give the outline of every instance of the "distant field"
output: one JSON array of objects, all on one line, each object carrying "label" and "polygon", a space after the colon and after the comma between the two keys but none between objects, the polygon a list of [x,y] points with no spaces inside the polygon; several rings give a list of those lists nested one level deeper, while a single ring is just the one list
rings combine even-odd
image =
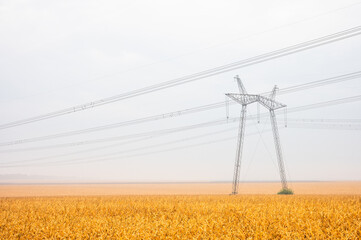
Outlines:
[{"label": "distant field", "polygon": [[[231,183],[194,183],[192,184],[81,184],[23,185],[0,185],[0,197],[20,197],[43,196],[90,196],[113,195],[188,195],[229,194],[231,191]],[[344,195],[361,195],[361,181],[354,182],[303,182],[291,183],[290,186],[297,195],[312,194],[325,195],[329,194]],[[276,194],[281,188],[280,183],[240,183],[239,194]]]}]

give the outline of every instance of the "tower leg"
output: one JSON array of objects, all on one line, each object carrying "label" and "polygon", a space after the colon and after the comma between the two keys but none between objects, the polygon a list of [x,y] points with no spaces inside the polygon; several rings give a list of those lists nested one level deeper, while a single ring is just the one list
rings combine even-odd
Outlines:
[{"label": "tower leg", "polygon": [[230,194],[234,195],[238,194],[239,177],[240,173],[240,168],[242,153],[243,144],[244,136],[245,124],[246,118],[245,120],[246,114],[246,105],[242,105],[242,109],[241,113],[239,129],[238,138],[238,143],[236,153],[233,182],[232,191],[232,193]]},{"label": "tower leg", "polygon": [[275,145],[278,161],[278,163],[280,174],[282,184],[282,188],[284,189],[288,189],[288,187],[285,172],[283,159],[282,152],[278,130],[276,118],[275,114],[273,109],[270,109],[270,116],[273,133]]}]

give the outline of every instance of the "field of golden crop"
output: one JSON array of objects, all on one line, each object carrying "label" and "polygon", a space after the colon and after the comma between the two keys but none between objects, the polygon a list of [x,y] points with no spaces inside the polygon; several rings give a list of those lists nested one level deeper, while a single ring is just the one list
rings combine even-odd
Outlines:
[{"label": "field of golden crop", "polygon": [[0,198],[0,239],[360,239],[361,233],[361,195],[342,196],[338,195],[306,195],[300,196],[252,195],[229,196],[225,195],[200,195],[198,196],[106,196],[92,197],[88,196],[9,198]]}]

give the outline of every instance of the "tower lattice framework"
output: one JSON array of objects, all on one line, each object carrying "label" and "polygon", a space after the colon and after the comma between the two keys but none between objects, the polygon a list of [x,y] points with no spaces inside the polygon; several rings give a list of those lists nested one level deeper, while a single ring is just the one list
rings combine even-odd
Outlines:
[{"label": "tower lattice framework", "polygon": [[235,78],[237,82],[240,93],[228,93],[225,95],[238,103],[242,105],[240,119],[238,134],[238,142],[236,152],[236,157],[235,161],[233,181],[232,188],[232,195],[238,194],[242,154],[242,151],[244,143],[244,137],[246,117],[246,111],[247,105],[254,103],[258,103],[268,109],[270,113],[270,117],[273,134],[277,156],[280,176],[282,185],[282,189],[288,189],[288,186],[286,177],[284,164],[278,129],[276,117],[275,110],[286,107],[286,105],[276,101],[275,100],[276,93],[278,89],[276,85],[269,96],[269,97],[253,94],[247,94],[244,86],[240,78],[237,75]]}]

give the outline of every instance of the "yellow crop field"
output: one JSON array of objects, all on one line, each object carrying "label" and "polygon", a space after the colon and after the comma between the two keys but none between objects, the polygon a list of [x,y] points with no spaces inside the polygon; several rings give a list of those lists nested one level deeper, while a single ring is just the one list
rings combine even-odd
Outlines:
[{"label": "yellow crop field", "polygon": [[219,195],[202,195],[194,196],[101,196],[97,197],[85,196],[10,198],[0,198],[0,239],[360,239],[361,233],[361,195],[302,195],[296,196],[258,195],[241,195],[237,196]]}]

